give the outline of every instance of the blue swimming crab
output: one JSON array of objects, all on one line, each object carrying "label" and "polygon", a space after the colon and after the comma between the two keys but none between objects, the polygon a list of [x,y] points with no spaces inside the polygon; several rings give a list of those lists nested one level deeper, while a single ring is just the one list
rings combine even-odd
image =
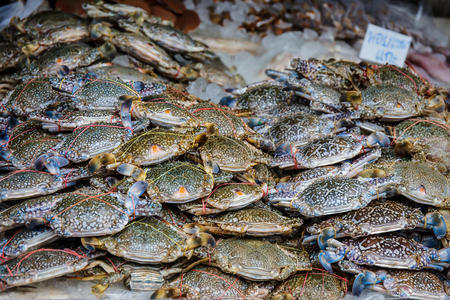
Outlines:
[{"label": "blue swimming crab", "polygon": [[357,265],[349,261],[339,261],[339,267],[342,271],[354,274],[356,276],[353,284],[352,293],[358,297],[364,289],[376,291],[391,297],[409,299],[447,299],[448,297],[446,286],[436,274],[428,271],[394,270],[365,267]]},{"label": "blue swimming crab", "polygon": [[140,263],[165,263],[172,262],[182,257],[190,258],[193,254],[193,249],[202,246],[207,246],[214,247],[215,243],[214,239],[210,234],[202,233],[190,236],[177,226],[155,217],[149,217],[136,220],[120,232],[112,236],[100,237],[83,238],[82,243],[88,250],[93,248],[104,249],[114,255],[122,257],[128,260]]},{"label": "blue swimming crab", "polygon": [[438,250],[432,248],[428,248],[412,239],[390,234],[386,234],[354,239],[343,239],[341,242],[331,238],[327,240],[321,245],[322,250],[319,256],[319,260],[322,265],[327,271],[332,272],[331,264],[346,259],[358,264],[363,265],[375,266],[398,269],[420,270],[426,268],[442,271],[447,266],[450,259],[450,248],[445,248]]},{"label": "blue swimming crab", "polygon": [[91,175],[87,168],[81,167],[80,168],[70,169],[62,169],[58,176],[50,173],[34,170],[26,170],[28,169],[13,171],[0,177],[0,202],[4,201],[29,198],[36,196],[52,194],[58,191],[74,185],[77,180],[92,176]]},{"label": "blue swimming crab", "polygon": [[132,176],[138,180],[145,180],[145,172],[138,166],[145,166],[157,164],[184,153],[198,146],[198,143],[205,139],[207,134],[208,128],[199,127],[185,130],[172,130],[156,128],[152,129],[134,137],[125,143],[116,148],[110,153],[105,153],[95,156],[89,163],[89,168],[92,172],[96,172],[103,166],[109,169],[115,169],[123,175]]},{"label": "blue swimming crab", "polygon": [[11,260],[0,266],[0,277],[2,290],[14,287],[25,285],[32,283],[39,282],[58,277],[74,272],[95,266],[101,263],[93,259],[105,254],[103,252],[97,251],[90,252],[80,248],[74,250],[61,248],[41,248],[30,252]]}]

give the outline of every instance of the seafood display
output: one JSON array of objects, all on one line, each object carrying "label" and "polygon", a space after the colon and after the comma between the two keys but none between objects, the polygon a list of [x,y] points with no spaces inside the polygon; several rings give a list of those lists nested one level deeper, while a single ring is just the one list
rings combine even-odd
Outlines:
[{"label": "seafood display", "polygon": [[[442,299],[449,298],[450,234],[450,130],[448,120],[448,91],[430,84],[411,69],[347,61],[295,58],[284,71],[266,69],[269,79],[243,86],[212,76],[206,79],[221,85],[233,85],[222,99],[201,99],[185,91],[190,81],[203,76],[200,65],[212,65],[220,59],[204,44],[175,28],[172,23],[149,14],[143,9],[123,4],[99,1],[82,4],[87,18],[56,11],[39,12],[25,19],[14,18],[2,34],[9,59],[1,61],[0,178],[0,297],[22,287],[62,277],[75,284],[75,280],[92,280],[92,295],[105,298],[111,285],[122,281],[125,289],[150,293],[152,298],[179,299],[342,299],[347,295],[359,296],[369,290],[397,298]],[[108,63],[119,54],[132,62],[129,66]],[[338,34],[360,34],[345,27]],[[217,70],[231,78],[229,70]]]}]

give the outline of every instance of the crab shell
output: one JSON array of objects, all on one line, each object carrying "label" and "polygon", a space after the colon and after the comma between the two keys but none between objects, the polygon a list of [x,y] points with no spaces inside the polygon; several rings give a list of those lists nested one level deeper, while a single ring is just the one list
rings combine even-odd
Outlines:
[{"label": "crab shell", "polygon": [[[339,177],[331,177],[314,181],[302,191],[298,192],[291,192],[292,196],[287,203],[280,202],[283,206],[287,206],[299,211],[302,215],[310,217],[334,214],[355,210],[365,206],[372,200],[377,198],[377,187],[366,184],[358,179]],[[277,201],[277,199],[273,199],[270,201]]]},{"label": "crab shell", "polygon": [[419,270],[425,268],[430,267],[434,260],[439,257],[437,249],[428,248],[413,240],[390,234],[371,236],[354,240],[346,239],[341,243],[335,243],[335,240],[328,240],[329,246],[331,242],[342,246],[337,248],[337,252],[344,251],[347,258],[351,261],[357,264],[370,265],[389,268]]},{"label": "crab shell", "polygon": [[396,86],[386,85],[370,86],[361,92],[349,92],[346,97],[361,112],[361,117],[365,119],[377,119],[377,118],[388,121],[395,121],[421,115],[425,109],[424,101],[414,92]]},{"label": "crab shell", "polygon": [[114,235],[110,236],[94,238],[83,238],[82,242],[85,247],[90,248],[94,247],[106,250],[112,254],[134,262],[146,264],[149,263],[165,263],[172,262],[183,256],[189,258],[192,256],[194,248],[199,246],[198,241],[188,235],[181,229],[157,218],[151,217],[135,221],[120,232]]},{"label": "crab shell", "polygon": [[258,163],[268,163],[270,159],[268,155],[262,152],[250,145],[242,141],[230,137],[222,136],[209,136],[205,144],[198,149],[201,157],[203,161],[210,165],[217,165],[221,170],[233,172],[239,172],[248,170],[252,166]]},{"label": "crab shell", "polygon": [[68,169],[63,171],[63,173],[59,175],[54,175],[49,173],[32,170],[22,170],[10,172],[9,174],[0,177],[0,201],[22,199],[31,197],[51,194],[73,185],[75,180],[87,177],[90,175],[85,170],[79,169]]},{"label": "crab shell", "polygon": [[412,161],[397,163],[394,167],[394,173],[399,179],[399,183],[396,188],[397,192],[414,201],[423,204],[446,208],[450,207],[450,192],[448,179],[438,171],[433,168],[428,164],[424,162],[417,162]]},{"label": "crab shell", "polygon": [[263,240],[240,238],[232,238],[223,240],[219,243],[211,254],[211,258],[212,264],[219,267],[222,271],[233,274],[236,274],[246,279],[254,281],[283,280],[298,271],[311,270],[311,264],[307,253],[299,250],[286,247]]},{"label": "crab shell", "polygon": [[49,243],[53,242],[59,238],[51,229],[44,227],[39,227],[31,229],[20,229],[12,234],[11,236],[9,235],[0,241],[1,255],[0,260],[3,262],[14,258],[25,253]]},{"label": "crab shell", "polygon": [[197,165],[186,162],[167,162],[146,170],[146,182],[148,183],[147,192],[151,199],[155,199],[161,202],[172,203],[183,203],[188,202],[207,196],[212,190],[214,183],[214,179],[212,175],[207,173],[204,169]]},{"label": "crab shell", "polygon": [[183,154],[188,150],[196,146],[197,139],[201,139],[205,134],[205,130],[197,129],[187,130],[184,132],[171,131],[171,130],[155,128],[139,135],[118,147],[113,152],[117,161],[131,163],[142,166],[148,165],[157,164],[179,155]]},{"label": "crab shell", "polygon": [[267,185],[262,183],[262,186],[252,183],[225,183],[225,184],[217,186],[208,197],[203,200],[210,206],[222,210],[234,210],[242,208],[261,199],[267,192]]},{"label": "crab shell", "polygon": [[347,287],[348,283],[346,279],[319,269],[313,269],[312,271],[304,272],[296,274],[278,285],[271,293],[268,299],[272,300],[291,299],[305,299],[309,300],[322,299],[331,299],[336,300],[343,299],[347,291]]},{"label": "crab shell", "polygon": [[291,234],[294,229],[299,227],[303,224],[303,220],[299,218],[288,218],[283,216],[277,212],[265,209],[257,208],[244,208],[244,209],[232,212],[229,212],[214,218],[197,218],[196,223],[202,227],[215,234],[237,235],[260,236],[268,236],[276,234],[286,235]]},{"label": "crab shell", "polygon": [[385,201],[376,201],[372,202],[367,206],[354,211],[349,212],[339,216],[334,216],[327,220],[312,225],[307,228],[307,232],[312,234],[304,239],[304,243],[315,240],[321,232],[327,228],[332,227],[336,230],[336,238],[340,238],[349,236],[353,238],[379,234],[394,231],[414,229],[422,224],[424,217],[423,213],[419,209],[413,208],[402,203],[394,201],[387,200]]},{"label": "crab shell", "polygon": [[7,262],[0,266],[0,278],[4,283],[3,288],[7,288],[39,282],[58,277],[81,270],[88,266],[91,258],[104,254],[101,252],[95,252],[88,254],[80,250],[76,251],[68,249],[45,249],[43,248],[30,252]]},{"label": "crab shell", "polygon": [[54,232],[61,236],[68,237],[80,237],[106,235],[118,232],[124,228],[128,223],[129,219],[133,217],[120,195],[112,193],[99,193],[95,190],[81,189],[68,194],[55,205],[46,216],[50,226]]},{"label": "crab shell", "polygon": [[206,266],[200,266],[187,272],[168,283],[164,284],[162,289],[157,291],[153,294],[152,298],[174,298],[184,295],[184,297],[192,299],[217,299],[221,298],[228,299],[259,299],[263,298],[268,294],[269,290],[262,287],[258,287],[255,283],[249,283],[236,276],[224,273],[217,268]]},{"label": "crab shell", "polygon": [[444,285],[441,281],[438,276],[430,272],[424,271],[419,272],[406,270],[387,270],[387,276],[382,285],[378,284],[370,288],[370,289],[396,297],[416,299],[447,299],[448,295],[444,287]]}]

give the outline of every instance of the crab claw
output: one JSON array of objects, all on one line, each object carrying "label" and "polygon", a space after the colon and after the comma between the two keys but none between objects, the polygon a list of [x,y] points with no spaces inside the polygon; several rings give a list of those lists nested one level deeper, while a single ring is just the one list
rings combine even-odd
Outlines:
[{"label": "crab claw", "polygon": [[325,250],[328,246],[327,240],[328,240],[331,238],[335,238],[336,236],[336,231],[334,228],[331,227],[323,229],[317,238],[318,245],[321,250]]},{"label": "crab claw", "polygon": [[95,237],[83,237],[82,239],[81,237],[81,242],[84,248],[85,248],[89,251],[93,251],[97,248],[100,248],[102,244],[100,240],[101,239],[99,239]]},{"label": "crab claw", "polygon": [[128,128],[132,128],[131,115],[131,109],[133,104],[133,100],[137,99],[134,97],[126,96],[122,96],[118,99],[124,101],[121,106],[120,116],[121,116],[123,126]]},{"label": "crab claw", "polygon": [[438,250],[438,261],[441,262],[450,262],[450,247],[449,247],[442,249]]},{"label": "crab claw", "polygon": [[70,71],[70,69],[65,65],[60,65],[62,66],[58,66],[57,70],[57,74],[61,77],[63,77],[67,75]]},{"label": "crab claw", "polygon": [[187,224],[183,225],[183,231],[190,234],[198,234],[202,232],[207,232],[207,228],[204,226],[198,224],[192,223]]},{"label": "crab claw", "polygon": [[372,272],[368,271],[361,273],[355,278],[353,285],[352,290],[353,295],[358,296],[359,296],[366,287],[378,283],[378,280],[376,274]]},{"label": "crab claw", "polygon": [[389,147],[390,145],[390,141],[387,135],[381,132],[377,132],[374,132],[367,137],[366,141],[369,147],[370,146],[371,147],[375,145],[378,145],[382,147]]},{"label": "crab claw", "polygon": [[88,168],[89,172],[93,173],[99,170],[102,166],[114,163],[116,162],[115,156],[113,154],[109,153],[104,153],[96,155],[94,158],[92,158],[88,164]]},{"label": "crab claw", "polygon": [[272,69],[266,69],[265,72],[266,75],[271,78],[278,81],[282,82],[286,82],[289,80],[290,76],[290,74]]},{"label": "crab claw", "polygon": [[222,98],[221,99],[219,103],[221,105],[222,105],[230,107],[235,107],[237,102],[237,101],[236,97],[230,96],[226,96]]},{"label": "crab claw", "polygon": [[171,299],[175,298],[180,297],[182,296],[182,292],[180,288],[161,288],[157,290],[151,295],[150,299]]},{"label": "crab claw", "polygon": [[333,273],[333,270],[331,264],[339,261],[343,259],[345,255],[346,254],[339,255],[329,251],[323,250],[322,249],[318,256],[319,261],[324,269],[330,273]]},{"label": "crab claw", "polygon": [[184,250],[189,250],[197,248],[201,246],[208,246],[212,248],[214,248],[216,244],[214,237],[210,234],[208,233],[200,232],[199,234],[188,239],[187,238],[186,245],[186,249]]},{"label": "crab claw", "polygon": [[60,174],[60,168],[65,166],[69,164],[69,160],[61,156],[50,156],[46,154],[44,154],[40,156],[35,160],[34,165],[35,169],[40,170],[44,169],[45,168],[52,174]]},{"label": "crab claw", "polygon": [[425,221],[424,228],[428,229],[432,229],[437,239],[441,239],[442,238],[446,235],[447,231],[447,226],[444,217],[438,212],[433,212],[431,213],[427,213],[425,216]]},{"label": "crab claw", "polygon": [[136,211],[136,206],[137,206],[139,202],[139,198],[147,189],[148,184],[144,181],[139,181],[135,183],[129,188],[129,189],[127,193],[127,197],[124,204],[127,209],[127,212],[129,216],[134,216]]},{"label": "crab claw", "polygon": [[123,163],[118,166],[116,170],[119,173],[125,176],[130,176],[136,180],[138,181],[145,180],[146,176],[146,172],[142,169],[132,164]]}]

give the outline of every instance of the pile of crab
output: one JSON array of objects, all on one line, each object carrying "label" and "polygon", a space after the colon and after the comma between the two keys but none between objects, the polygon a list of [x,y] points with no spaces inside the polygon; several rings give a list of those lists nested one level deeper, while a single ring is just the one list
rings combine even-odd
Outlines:
[{"label": "pile of crab", "polygon": [[[345,61],[293,60],[286,72],[267,70],[267,75],[273,79],[232,90],[219,104],[197,98],[184,91],[183,84],[190,60],[197,60],[209,53],[201,45],[167,25],[161,24],[134,8],[117,4],[97,3],[85,7],[93,22],[55,12],[40,13],[9,28],[4,33],[28,42],[19,50],[26,54],[25,66],[5,72],[3,89],[11,89],[2,100],[2,134],[0,144],[0,232],[0,287],[4,291],[61,276],[95,281],[91,292],[102,298],[111,284],[123,281],[129,289],[153,292],[155,298],[193,298],[342,299],[351,284],[353,294],[358,295],[367,289],[402,298],[446,299],[450,257],[449,238],[450,224],[448,176],[450,134],[447,120],[446,91],[433,87],[410,70],[388,65],[357,64]],[[116,47],[142,61],[150,54],[162,60],[150,61],[159,75],[142,74],[134,68],[114,65],[89,66]],[[104,39],[106,43],[98,48],[77,43],[80,39]],[[183,62],[183,66],[167,63],[162,47]],[[62,38],[71,30],[83,32],[76,40]],[[1,60],[13,64],[15,60],[3,56]]]}]

